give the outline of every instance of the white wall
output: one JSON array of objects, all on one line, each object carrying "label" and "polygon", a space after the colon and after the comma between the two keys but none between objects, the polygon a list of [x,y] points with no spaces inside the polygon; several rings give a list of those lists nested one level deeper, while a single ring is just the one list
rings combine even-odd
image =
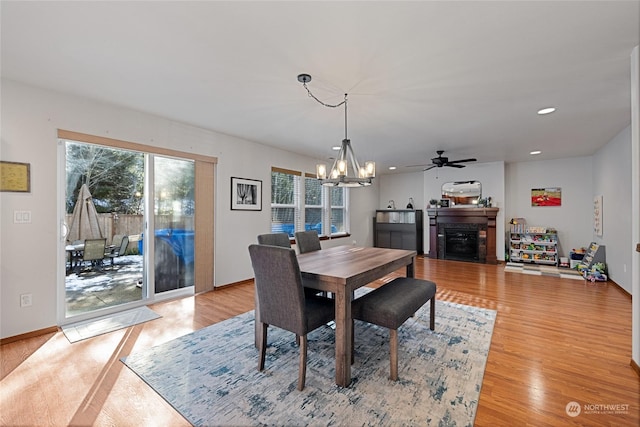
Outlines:
[{"label": "white wall", "polygon": [[[507,164],[506,171],[507,204],[506,211],[508,220],[515,217],[524,217],[528,225],[552,227],[557,229],[559,242],[559,254],[566,257],[573,248],[586,247],[593,239],[593,174],[591,157],[578,157],[574,158],[513,163]],[[558,207],[531,207],[531,189],[546,188],[548,187],[560,187],[562,192],[562,204]]]},{"label": "white wall", "polygon": [[424,210],[426,206],[424,196],[423,171],[418,172],[404,173],[381,176],[379,181],[380,191],[380,197],[377,205],[377,209],[386,209],[390,200],[394,200],[396,209],[405,209],[409,202],[409,198],[413,198],[414,202],[414,209],[420,209]]},{"label": "white wall", "polygon": [[[2,160],[31,163],[31,193],[0,193],[1,214],[0,241],[0,337],[4,338],[57,325],[56,294],[60,275],[58,258],[63,259],[64,248],[59,244],[59,227],[56,220],[59,194],[57,187],[57,128],[217,157],[219,162],[216,171],[216,193],[215,244],[215,285],[224,285],[253,277],[246,246],[255,241],[256,235],[270,230],[270,171],[272,166],[314,172],[316,160],[215,132],[175,122],[162,118],[60,93],[39,89],[3,79],[1,106],[2,131],[0,149]],[[378,200],[378,189],[376,185],[352,191],[351,215],[352,237],[322,243],[329,246],[357,241],[359,245],[373,244],[371,219]],[[230,211],[230,176],[263,180],[263,211]],[[33,221],[29,224],[13,224],[13,210],[30,210]],[[31,307],[19,308],[19,295],[31,292],[34,301]]]},{"label": "white wall", "polygon": [[593,240],[605,246],[606,252],[606,260],[609,277],[628,292],[632,292],[631,285],[632,249],[632,236],[630,232],[632,223],[631,206],[632,187],[631,174],[631,128],[627,127],[622,131],[610,142],[593,156],[592,168],[593,172],[593,196],[603,195],[602,220],[602,227],[603,235],[599,237],[593,232]]}]

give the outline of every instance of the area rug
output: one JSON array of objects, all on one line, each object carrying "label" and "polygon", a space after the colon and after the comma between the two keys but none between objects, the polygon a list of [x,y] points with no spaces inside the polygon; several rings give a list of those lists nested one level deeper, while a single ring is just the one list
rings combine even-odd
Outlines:
[{"label": "area rug", "polygon": [[147,307],[143,306],[138,308],[128,310],[111,315],[62,326],[63,333],[71,343],[90,338],[100,335],[159,318],[162,317]]},{"label": "area rug", "polygon": [[565,268],[545,265],[527,264],[511,262],[506,262],[505,271],[533,275],[540,275],[579,280],[584,280],[583,276],[575,269]]},{"label": "area rug", "polygon": [[196,426],[242,426],[275,425],[283,426],[382,425],[473,426],[496,314],[496,311],[437,301],[435,331],[429,330],[429,303],[422,308],[399,329],[399,381],[389,381],[389,330],[359,321],[355,322],[355,362],[352,366],[352,384],[346,388],[335,386],[334,331],[325,325],[308,335],[308,361],[305,390],[297,391],[298,363],[298,348],[293,334],[269,327],[267,355],[264,372],[257,371],[258,351],[254,346],[254,315],[252,311],[143,351],[133,354],[121,360],[191,423]]}]

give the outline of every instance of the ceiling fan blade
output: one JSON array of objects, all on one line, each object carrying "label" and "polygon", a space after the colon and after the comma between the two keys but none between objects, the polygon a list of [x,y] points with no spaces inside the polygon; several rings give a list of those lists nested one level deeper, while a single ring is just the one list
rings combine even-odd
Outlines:
[{"label": "ceiling fan blade", "polygon": [[466,165],[457,164],[450,162],[449,162],[444,165],[445,166],[459,168],[464,168],[465,166]]},{"label": "ceiling fan blade", "polygon": [[423,169],[423,171],[427,171],[436,167],[436,165],[432,165],[430,166],[425,169]]},{"label": "ceiling fan blade", "polygon": [[463,159],[451,161],[447,162],[449,163],[455,163],[472,162],[477,161],[477,159],[473,158],[469,158],[467,159]]}]

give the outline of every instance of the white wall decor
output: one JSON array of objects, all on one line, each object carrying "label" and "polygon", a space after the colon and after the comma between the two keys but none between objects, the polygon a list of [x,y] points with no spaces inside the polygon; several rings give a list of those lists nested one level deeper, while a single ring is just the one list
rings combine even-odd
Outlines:
[{"label": "white wall decor", "polygon": [[601,237],[603,235],[602,224],[602,209],[603,205],[602,201],[603,197],[602,195],[594,196],[594,231],[596,235]]}]

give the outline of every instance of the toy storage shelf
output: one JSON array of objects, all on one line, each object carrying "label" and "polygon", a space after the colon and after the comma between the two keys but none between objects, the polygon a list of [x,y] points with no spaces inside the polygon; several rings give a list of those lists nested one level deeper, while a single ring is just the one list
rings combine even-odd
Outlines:
[{"label": "toy storage shelf", "polygon": [[557,230],[549,229],[542,227],[518,227],[520,228],[512,227],[510,234],[510,252],[509,257],[512,262],[530,263],[552,265],[558,265],[558,245]]},{"label": "toy storage shelf", "polygon": [[601,263],[606,265],[606,254],[604,245],[600,245],[595,242],[591,242],[588,249],[585,254],[582,260],[579,262],[577,267],[579,271],[582,271],[583,277],[587,278],[589,272],[596,263]]}]

